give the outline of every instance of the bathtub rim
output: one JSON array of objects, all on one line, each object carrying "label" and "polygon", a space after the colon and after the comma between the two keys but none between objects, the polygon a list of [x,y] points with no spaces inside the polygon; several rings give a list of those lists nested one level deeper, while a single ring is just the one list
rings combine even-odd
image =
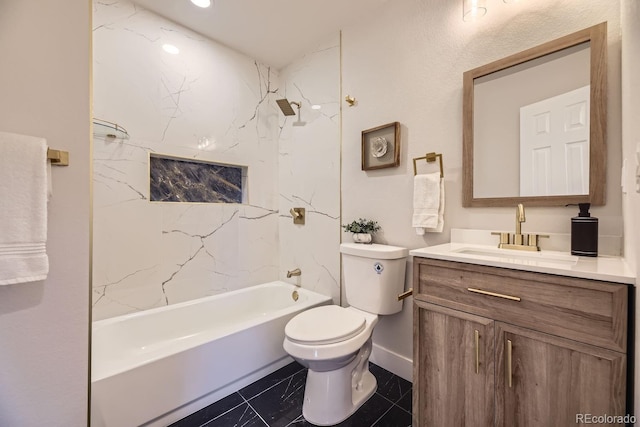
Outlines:
[{"label": "bathtub rim", "polygon": [[[277,288],[284,287],[292,291],[296,290],[303,296],[308,296],[304,310],[325,304],[332,304],[332,298],[314,291],[302,288],[286,282],[278,280],[251,286],[236,290],[177,303],[113,317],[92,322],[92,335],[97,330],[132,319],[149,316],[158,313],[204,303],[209,301],[251,292],[255,287],[268,288]],[[148,357],[144,361],[127,366],[102,368],[100,372],[94,374],[94,370],[97,365],[94,358],[96,353],[93,349],[93,337],[92,343],[90,379],[92,384],[96,383],[114,376],[126,374],[130,371],[158,361],[171,355],[188,351],[207,344],[213,340],[200,340],[195,344],[180,348],[172,352],[164,352]],[[259,322],[255,319],[248,319],[238,323],[231,330],[227,330],[222,334],[215,334],[216,339],[231,335],[249,326],[257,324],[276,318],[275,313],[287,313],[297,311],[293,309],[296,305],[291,305],[272,311]]]},{"label": "bathtub rim", "polygon": [[323,298],[327,298],[331,300],[331,297],[316,292],[279,280],[254,285],[248,286],[243,288],[202,297],[167,305],[137,311],[99,320],[92,321],[92,329],[100,328],[113,323],[117,323],[132,318],[141,317],[152,314],[182,307],[186,307],[207,301],[222,298],[227,296],[240,294],[249,292],[257,287],[278,287],[282,286],[289,287],[291,291],[296,290],[303,295],[308,294],[321,296]]}]

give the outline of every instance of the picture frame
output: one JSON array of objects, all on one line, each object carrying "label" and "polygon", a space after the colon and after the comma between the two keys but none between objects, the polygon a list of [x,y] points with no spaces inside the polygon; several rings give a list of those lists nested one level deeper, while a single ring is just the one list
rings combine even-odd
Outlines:
[{"label": "picture frame", "polygon": [[365,171],[399,166],[400,162],[400,122],[393,122],[384,125],[362,131],[362,157],[361,168]]}]

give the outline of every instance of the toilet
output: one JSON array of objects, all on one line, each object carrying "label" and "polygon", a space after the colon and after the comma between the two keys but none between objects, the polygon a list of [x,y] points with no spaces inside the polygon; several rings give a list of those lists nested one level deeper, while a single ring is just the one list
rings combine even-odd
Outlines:
[{"label": "toilet", "polygon": [[402,310],[402,301],[398,301],[398,296],[404,289],[406,264],[408,253],[408,248],[377,244],[342,243],[340,247],[343,264],[343,277],[347,303],[351,306],[345,308],[335,305],[316,307],[298,314],[287,323],[285,330],[284,349],[293,358],[308,369],[303,405],[303,416],[310,423],[321,426],[335,425],[346,419],[374,394],[377,388],[376,378],[370,373],[368,363],[372,348],[372,333],[380,315],[394,314]]}]

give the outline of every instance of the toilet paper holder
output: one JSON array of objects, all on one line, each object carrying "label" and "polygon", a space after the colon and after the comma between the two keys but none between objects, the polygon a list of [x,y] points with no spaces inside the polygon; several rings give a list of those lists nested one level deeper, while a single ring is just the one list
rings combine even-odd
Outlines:
[{"label": "toilet paper holder", "polygon": [[410,296],[413,294],[413,288],[411,288],[406,291],[398,295],[398,301],[401,301]]}]

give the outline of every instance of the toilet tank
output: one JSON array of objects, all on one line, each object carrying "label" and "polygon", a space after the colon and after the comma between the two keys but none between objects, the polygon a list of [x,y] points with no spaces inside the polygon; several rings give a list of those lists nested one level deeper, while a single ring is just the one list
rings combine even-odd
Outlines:
[{"label": "toilet tank", "polygon": [[342,254],[343,276],[347,303],[352,306],[370,313],[387,315],[399,312],[402,308],[402,301],[398,301],[397,296],[404,291],[406,265],[408,253],[408,248],[378,244],[342,243],[339,248]]}]

